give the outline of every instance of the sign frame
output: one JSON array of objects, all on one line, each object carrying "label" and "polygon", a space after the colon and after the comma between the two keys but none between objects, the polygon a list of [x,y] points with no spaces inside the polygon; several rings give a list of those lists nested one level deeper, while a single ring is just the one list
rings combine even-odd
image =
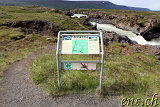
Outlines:
[{"label": "sign frame", "polygon": [[[72,36],[70,35],[75,36],[89,36],[87,37],[92,36],[98,36],[99,38],[98,34],[62,34],[61,36],[63,39],[63,36]],[[60,54],[91,54],[89,53],[62,53],[62,49],[60,52]],[[101,54],[99,53],[90,53],[93,54]],[[61,42],[61,44],[62,44],[62,43]],[[88,49],[88,51],[89,51],[89,50]],[[99,49],[99,51],[100,51],[100,50]]]},{"label": "sign frame", "polygon": [[[60,70],[63,69],[59,66],[65,61],[60,62],[59,57],[60,54],[64,54],[60,52],[62,51],[60,48],[61,44],[62,46],[62,42],[61,37],[62,39],[63,35],[80,35],[78,36],[82,35],[82,36],[84,35],[89,36],[93,36],[91,35],[95,36],[99,36],[100,41],[98,42],[101,42],[101,49],[100,49],[98,54],[102,55],[101,56],[101,60],[97,61],[88,61],[88,63],[99,63],[101,64],[100,73],[100,90],[102,89],[102,85],[103,73],[104,57],[104,51],[103,36],[101,31],[92,30],[94,31],[85,31],[87,30],[81,31],[75,31],[69,30],[71,31],[59,31],[58,34],[57,47],[56,56],[57,60],[57,64],[58,80],[58,86],[60,90],[61,85],[60,74]],[[75,61],[78,63],[83,63],[87,61],[85,61]],[[70,62],[75,62],[73,61],[67,61]],[[75,53],[78,54],[80,53]],[[83,33],[85,34],[82,34]]]},{"label": "sign frame", "polygon": [[[101,61],[96,60],[98,61],[63,61],[62,59],[61,64],[61,69],[66,70],[64,68],[64,64],[67,63],[95,63],[97,67],[96,68],[95,70],[99,70],[101,62]],[[71,70],[73,70],[72,68]],[[68,68],[68,70],[69,70],[69,69]],[[79,68],[79,70],[80,70],[80,69]]]}]

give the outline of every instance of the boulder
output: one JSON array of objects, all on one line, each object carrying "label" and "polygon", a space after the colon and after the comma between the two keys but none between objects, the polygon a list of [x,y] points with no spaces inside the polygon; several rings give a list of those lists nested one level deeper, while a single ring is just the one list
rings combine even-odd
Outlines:
[{"label": "boulder", "polygon": [[144,38],[148,41],[153,40],[151,39],[156,39],[160,38],[160,25],[156,27],[155,27],[148,31],[143,34],[142,32],[142,34]]},{"label": "boulder", "polygon": [[103,32],[103,36],[104,44],[107,45],[108,45],[113,42],[123,43],[127,43],[133,45],[133,44],[137,44],[137,42],[131,40],[126,36],[121,36],[114,32],[110,32],[102,31]]},{"label": "boulder", "polygon": [[73,16],[74,14],[72,12],[68,11],[64,13],[66,14],[64,15],[69,16]]},{"label": "boulder", "polygon": [[91,26],[90,19],[88,18],[84,18],[86,19],[82,19],[81,22],[80,20],[81,24],[89,26]]},{"label": "boulder", "polygon": [[155,56],[155,59],[156,57],[159,61],[160,59],[160,46],[156,46],[144,45],[135,44],[135,45],[130,46],[129,51],[130,53],[134,53],[141,52],[147,55],[151,55]]}]

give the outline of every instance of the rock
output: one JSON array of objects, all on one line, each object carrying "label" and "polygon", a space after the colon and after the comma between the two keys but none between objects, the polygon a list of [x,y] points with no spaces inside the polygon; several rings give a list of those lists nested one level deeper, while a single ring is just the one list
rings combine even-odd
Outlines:
[{"label": "rock", "polygon": [[143,37],[148,41],[153,40],[151,39],[156,39],[160,38],[160,25],[158,26],[153,28],[147,32],[143,33],[145,34],[142,33]]},{"label": "rock", "polygon": [[52,38],[46,38],[47,41],[52,40]]},{"label": "rock", "polygon": [[69,11],[68,11],[64,14],[67,16],[73,16],[73,13]]},{"label": "rock", "polygon": [[38,20],[28,20],[26,21],[20,21],[14,22],[10,22],[3,24],[0,25],[1,26],[5,26],[17,28],[21,28],[21,31],[25,33],[26,34],[36,33],[37,35],[37,33],[43,35],[54,35],[56,32],[54,24],[51,23],[46,21]]},{"label": "rock", "polygon": [[156,56],[157,59],[160,60],[160,56]]},{"label": "rock", "polygon": [[91,26],[90,19],[88,18],[83,19],[81,20],[81,24],[89,26]]},{"label": "rock", "polygon": [[102,31],[103,32],[103,36],[104,44],[107,45],[108,45],[113,42],[123,43],[127,43],[133,45],[133,44],[137,44],[137,42],[131,40],[126,36],[121,36],[114,32],[110,32]]},{"label": "rock", "polygon": [[15,36],[11,37],[11,40],[15,40],[13,41],[19,40],[25,38],[25,36],[23,35],[18,35],[20,36]]},{"label": "rock", "polygon": [[153,46],[151,47],[154,53],[155,57],[159,60],[160,60],[160,46]]},{"label": "rock", "polygon": [[[113,14],[109,14],[93,10],[88,10],[90,11],[72,11],[72,13],[77,14],[85,14],[89,16],[89,21],[91,22],[95,22],[101,24],[111,24],[121,29],[122,29],[134,32],[135,33],[141,34],[146,40],[150,40],[160,38],[160,20],[156,19],[152,17],[150,17],[139,15],[123,15]],[[144,22],[139,22],[139,20],[144,20]]]},{"label": "rock", "polygon": [[133,45],[129,47],[129,51],[130,53],[134,53],[141,52],[147,55],[151,55],[155,56],[159,61],[160,59],[160,46],[153,46],[147,45],[149,46],[145,45],[133,44],[135,45]]}]

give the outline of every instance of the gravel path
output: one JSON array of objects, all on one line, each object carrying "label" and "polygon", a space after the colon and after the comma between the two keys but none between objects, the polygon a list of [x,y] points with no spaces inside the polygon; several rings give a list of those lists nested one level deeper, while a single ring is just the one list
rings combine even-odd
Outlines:
[{"label": "gravel path", "polygon": [[53,46],[48,46],[47,48],[37,51],[25,58],[10,65],[6,71],[4,73],[2,81],[0,83],[1,88],[0,93],[0,107],[120,107],[120,101],[117,100],[118,97],[111,97],[102,101],[98,100],[95,96],[90,94],[88,95],[68,95],[60,97],[54,98],[53,98],[48,95],[42,90],[33,84],[29,77],[29,70],[31,62],[37,57],[47,52],[52,49],[54,49],[57,47]]}]

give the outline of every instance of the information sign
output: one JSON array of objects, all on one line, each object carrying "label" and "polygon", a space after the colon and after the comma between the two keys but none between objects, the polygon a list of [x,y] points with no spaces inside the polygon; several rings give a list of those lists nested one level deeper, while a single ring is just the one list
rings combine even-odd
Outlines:
[{"label": "information sign", "polygon": [[[61,85],[60,74],[60,70],[97,70],[99,67],[101,71],[100,74],[100,89],[102,89],[102,76],[103,72],[104,56],[104,52],[103,41],[102,32],[100,31],[60,31],[58,34],[57,51],[56,53],[57,57],[57,62],[58,80],[58,84],[59,90]],[[70,61],[68,60],[62,61],[64,60],[60,60],[59,55],[60,54],[97,54],[101,55],[101,59],[96,61],[93,60],[89,61],[85,60],[83,61],[80,59],[75,61],[75,60]],[[101,47],[100,49],[100,45],[101,43]]]},{"label": "information sign", "polygon": [[78,35],[63,35],[62,40],[62,49],[61,53],[64,54],[99,54],[100,49],[98,48],[100,48],[99,45],[99,37],[98,35],[96,36]]}]

